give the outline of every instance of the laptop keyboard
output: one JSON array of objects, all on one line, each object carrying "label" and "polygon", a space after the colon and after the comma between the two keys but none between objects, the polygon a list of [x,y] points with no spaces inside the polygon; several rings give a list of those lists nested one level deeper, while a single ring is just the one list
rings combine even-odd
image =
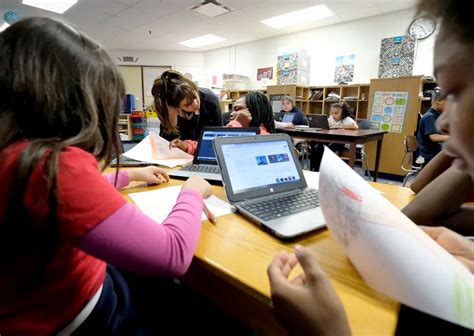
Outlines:
[{"label": "laptop keyboard", "polygon": [[313,208],[319,207],[319,194],[317,190],[313,189],[306,189],[298,194],[292,195],[288,195],[268,200],[262,202],[248,203],[242,206],[242,208],[264,220],[270,220],[286,216]]},{"label": "laptop keyboard", "polygon": [[207,165],[203,165],[193,164],[182,168],[181,170],[187,171],[198,172],[214,174],[220,174],[220,171],[219,166]]},{"label": "laptop keyboard", "polygon": [[[154,165],[154,163],[149,163],[132,159],[125,156],[121,156],[120,159],[120,165],[125,166],[129,165],[132,166],[139,166],[150,165]],[[110,164],[112,166],[118,165],[117,164],[117,160],[115,159],[113,159]]]}]

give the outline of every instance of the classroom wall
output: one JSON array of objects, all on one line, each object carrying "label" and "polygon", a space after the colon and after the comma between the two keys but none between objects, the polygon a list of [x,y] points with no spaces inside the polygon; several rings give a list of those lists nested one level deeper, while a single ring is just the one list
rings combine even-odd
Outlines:
[{"label": "classroom wall", "polygon": [[[411,9],[372,17],[276,37],[205,52],[204,58],[205,64],[204,74],[208,83],[213,76],[221,77],[222,73],[234,73],[251,77],[251,88],[258,88],[271,84],[256,80],[256,69],[276,65],[277,56],[286,50],[305,48],[311,57],[310,85],[329,85],[334,84],[334,78],[335,56],[355,54],[356,58],[354,76],[354,83],[369,83],[371,78],[377,78],[378,74],[379,55],[381,39],[405,34],[408,26],[415,14],[415,10]],[[435,38],[434,34],[425,40],[419,41],[416,54],[413,75],[432,75],[433,54],[432,50]]]},{"label": "classroom wall", "polygon": [[[135,50],[126,50],[112,49],[107,51],[117,63],[119,65],[169,66],[183,73],[189,72],[193,75],[193,79],[201,83],[205,79],[204,52],[190,52],[168,51],[157,51]],[[121,58],[124,56],[131,56],[139,60],[136,62],[122,62],[116,58]]]}]

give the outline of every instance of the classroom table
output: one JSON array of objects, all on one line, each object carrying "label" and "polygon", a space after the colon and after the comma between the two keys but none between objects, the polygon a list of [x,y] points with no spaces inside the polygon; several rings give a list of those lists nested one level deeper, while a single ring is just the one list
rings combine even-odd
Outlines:
[{"label": "classroom table", "polygon": [[374,171],[374,182],[376,182],[378,175],[383,138],[387,131],[371,130],[362,129],[354,130],[341,129],[319,130],[313,130],[309,128],[300,128],[297,127],[293,128],[287,128],[277,129],[277,132],[287,134],[294,138],[317,141],[327,143],[334,143],[349,144],[349,165],[354,169],[356,157],[356,145],[367,143],[365,142],[377,141]]},{"label": "classroom table", "polygon": [[[267,267],[275,255],[281,250],[293,251],[295,244],[300,244],[308,248],[329,276],[345,308],[353,335],[393,335],[396,327],[399,307],[399,303],[373,290],[364,282],[340,247],[327,229],[321,229],[293,241],[285,242],[275,238],[262,230],[240,214],[231,213],[217,218],[217,224],[213,225],[208,221],[203,222],[200,240],[192,263],[183,281],[194,290],[206,296],[222,309],[240,320],[255,330],[256,335],[287,335],[274,318],[270,304],[270,289],[267,274]],[[369,182],[377,189],[392,203],[399,208],[404,207],[414,196],[410,189],[398,186]],[[169,183],[152,187],[135,183],[120,192],[130,200],[126,194],[183,184],[183,181],[171,179]],[[226,201],[225,192],[222,186],[212,185],[213,194]],[[296,274],[302,273],[297,265]]]}]

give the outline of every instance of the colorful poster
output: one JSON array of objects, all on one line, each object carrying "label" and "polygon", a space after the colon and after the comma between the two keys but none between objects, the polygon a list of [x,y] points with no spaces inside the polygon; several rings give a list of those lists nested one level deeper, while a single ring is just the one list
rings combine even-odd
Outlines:
[{"label": "colorful poster", "polygon": [[379,78],[389,78],[407,76],[412,76],[415,55],[416,43],[416,37],[409,35],[405,36],[399,36],[382,39],[381,43],[380,54],[379,72],[378,74]]},{"label": "colorful poster", "polygon": [[355,54],[351,54],[353,55],[337,56],[336,59],[335,73],[334,82],[337,83],[348,83],[353,81],[354,74],[355,58]]},{"label": "colorful poster", "polygon": [[389,92],[377,91],[374,95],[374,100],[370,119],[371,123],[371,129],[378,130],[382,130],[394,133],[401,133],[403,129],[408,99],[408,92]]},{"label": "colorful poster", "polygon": [[264,79],[268,79],[272,80],[273,78],[273,67],[269,67],[265,68],[258,68],[257,71],[257,80],[259,81]]}]

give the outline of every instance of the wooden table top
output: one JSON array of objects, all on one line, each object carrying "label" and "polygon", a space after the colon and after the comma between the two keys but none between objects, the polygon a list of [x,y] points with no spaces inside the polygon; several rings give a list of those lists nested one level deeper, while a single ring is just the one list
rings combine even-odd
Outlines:
[{"label": "wooden table top", "polygon": [[[284,242],[271,236],[239,214],[231,214],[217,218],[217,224],[213,225],[208,221],[203,222],[200,240],[195,255],[204,266],[221,278],[225,279],[259,302],[270,303],[270,289],[266,271],[269,264],[273,257],[281,250],[293,251],[295,245],[300,244],[310,249],[316,259],[329,276],[346,310],[351,328],[354,335],[390,335],[394,334],[398,316],[399,303],[369,288],[352,265],[342,249],[331,235],[327,229],[322,229],[290,242]],[[404,207],[414,195],[410,189],[397,186],[377,183],[369,183],[381,192],[393,204],[399,208]],[[182,184],[181,180],[171,180],[168,184],[152,187],[147,187],[143,185],[133,185],[121,192],[127,197],[127,193],[144,191]],[[222,186],[212,186],[214,195],[226,201],[225,192]],[[296,267],[293,276],[302,273],[301,268]]]}]

